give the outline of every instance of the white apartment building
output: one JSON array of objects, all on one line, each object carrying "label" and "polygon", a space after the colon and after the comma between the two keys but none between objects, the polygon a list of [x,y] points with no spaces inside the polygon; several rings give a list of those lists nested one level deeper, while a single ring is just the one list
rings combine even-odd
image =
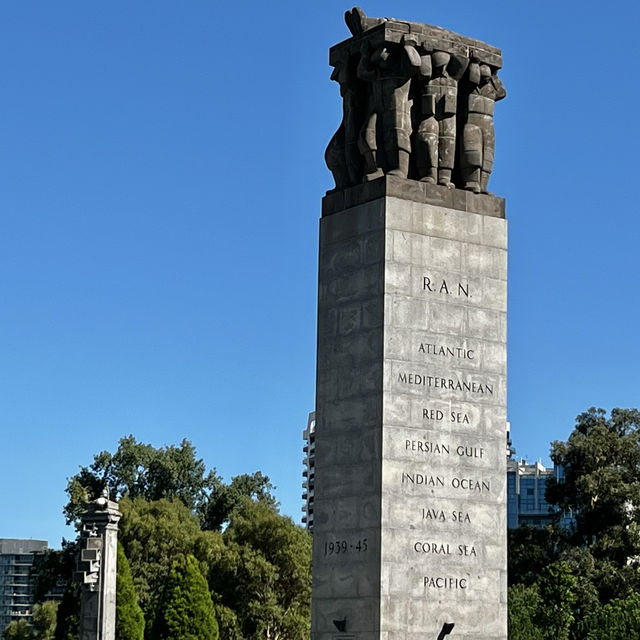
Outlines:
[{"label": "white apartment building", "polygon": [[0,538],[0,636],[11,621],[22,619],[30,620],[33,606],[32,591],[30,572],[35,553],[46,550],[48,546],[47,541],[39,540],[31,540],[9,539]]}]

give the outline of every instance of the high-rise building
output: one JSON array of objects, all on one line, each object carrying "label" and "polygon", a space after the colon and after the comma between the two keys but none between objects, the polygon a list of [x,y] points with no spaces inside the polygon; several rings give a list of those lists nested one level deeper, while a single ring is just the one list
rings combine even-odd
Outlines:
[{"label": "high-rise building", "polygon": [[508,517],[508,528],[512,529],[522,525],[543,526],[550,524],[554,521],[554,509],[546,502],[545,495],[547,480],[552,477],[554,472],[553,468],[547,468],[539,462],[529,464],[522,460],[518,461],[509,459],[507,469]]},{"label": "high-rise building", "polygon": [[304,514],[302,520],[309,532],[313,530],[313,518],[314,484],[315,452],[315,427],[316,423],[315,416],[315,412],[310,412],[308,419],[307,427],[303,432],[303,437],[305,444],[303,450],[305,455],[303,461],[304,465],[303,476],[303,491],[302,498],[304,503],[302,510]]},{"label": "high-rise building", "polygon": [[529,526],[542,527],[555,523],[565,528],[571,529],[575,523],[575,516],[570,512],[559,515],[556,507],[547,503],[545,495],[548,481],[551,477],[558,482],[564,482],[564,468],[556,465],[552,468],[547,468],[539,462],[529,464],[523,460],[517,461],[511,457],[507,464],[507,484],[508,528],[513,529],[519,526]]},{"label": "high-rise building", "polygon": [[0,635],[11,621],[22,619],[31,620],[33,597],[30,573],[35,554],[46,550],[48,545],[47,541],[38,540],[0,539]]}]

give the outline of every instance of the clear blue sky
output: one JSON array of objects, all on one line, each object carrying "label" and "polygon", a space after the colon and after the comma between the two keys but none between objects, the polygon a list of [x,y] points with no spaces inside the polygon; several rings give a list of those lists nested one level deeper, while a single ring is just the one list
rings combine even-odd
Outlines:
[{"label": "clear blue sky", "polygon": [[[321,3],[172,1],[7,1],[0,3],[0,426],[0,537],[43,537],[56,547],[66,532],[61,512],[67,478],[102,449],[114,450],[123,434],[159,446],[190,438],[207,464],[226,478],[260,469],[273,479],[283,512],[300,519],[302,429],[314,404],[317,231],[321,197],[333,184],[323,161],[324,148],[340,121],[338,85],[329,81],[328,48],[350,35],[341,16],[350,5],[330,0]],[[363,7],[370,16],[387,15],[444,26],[503,48],[505,68],[500,73],[509,95],[496,109],[497,158],[491,189],[506,198],[510,229],[509,335],[509,417],[518,454],[547,461],[550,440],[566,438],[577,414],[591,406],[638,406],[640,343],[637,331],[639,208],[637,200],[640,86],[636,77],[640,7],[636,2],[432,2],[371,0]]]}]

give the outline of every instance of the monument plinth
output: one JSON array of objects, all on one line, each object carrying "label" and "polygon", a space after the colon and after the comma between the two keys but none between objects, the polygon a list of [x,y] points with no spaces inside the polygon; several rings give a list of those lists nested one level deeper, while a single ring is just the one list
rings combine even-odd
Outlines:
[{"label": "monument plinth", "polygon": [[506,93],[496,75],[502,60],[498,49],[436,27],[365,16],[358,8],[346,14],[353,37],[331,49],[331,62],[343,96],[343,121],[325,154],[337,186],[324,197],[320,234],[312,621],[312,640],[420,640],[449,637],[470,640],[506,639],[506,320],[507,234],[503,200],[486,191],[493,160],[493,103]]}]

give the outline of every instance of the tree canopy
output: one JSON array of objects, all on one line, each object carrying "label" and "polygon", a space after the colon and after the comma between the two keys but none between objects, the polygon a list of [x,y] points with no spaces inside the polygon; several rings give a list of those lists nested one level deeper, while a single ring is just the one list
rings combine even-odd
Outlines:
[{"label": "tree canopy", "polygon": [[139,599],[147,620],[156,608],[157,601],[175,558],[188,554],[192,554],[200,558],[204,555],[216,556],[215,548],[223,544],[220,533],[202,531],[196,516],[182,503],[165,499],[150,502],[141,497],[132,500],[127,498],[122,499],[119,505],[122,515],[119,525],[119,537],[131,566],[132,575]]},{"label": "tree canopy", "polygon": [[[149,640],[166,637],[179,627],[187,639],[194,628],[187,615],[190,606],[200,608],[201,621],[208,628],[209,613],[201,613],[211,607],[216,629],[212,637],[220,635],[227,640],[303,640],[310,631],[311,538],[308,532],[280,514],[269,478],[260,472],[238,475],[226,483],[198,457],[192,444],[184,439],[180,445],[155,448],[130,436],[121,439],[115,453],[101,452],[68,481],[69,500],[63,511],[70,522],[77,522],[86,505],[108,486],[120,509],[119,534],[117,640],[140,640],[141,619],[138,603],[145,621],[144,636]],[[55,640],[77,639],[79,601],[73,579],[77,543],[65,543],[63,550],[43,555],[35,572],[37,592],[41,597],[54,585],[64,580],[68,586],[59,610]],[[203,579],[209,604],[202,604],[207,598],[175,595],[185,586],[201,591]],[[204,578],[199,579],[193,571],[194,566]]]},{"label": "tree canopy", "polygon": [[31,640],[33,637],[33,629],[31,625],[27,620],[22,619],[12,621],[6,626],[3,632],[3,640]]},{"label": "tree canopy", "polygon": [[178,501],[198,517],[203,529],[220,530],[227,521],[232,511],[243,497],[264,502],[274,509],[277,505],[272,493],[274,488],[267,477],[260,472],[234,477],[228,485],[218,476],[214,469],[207,471],[204,461],[196,456],[195,447],[184,438],[180,445],[155,448],[148,444],[138,443],[133,434],[121,439],[115,453],[104,451],[95,455],[92,465],[80,467],[80,471],[69,480],[67,487],[69,499],[64,511],[68,523],[77,523],[81,514],[90,502],[99,496],[105,487],[109,488],[112,499],[119,501],[125,497],[132,499],[141,498],[147,501],[167,500]]},{"label": "tree canopy", "polygon": [[190,554],[175,559],[165,582],[154,621],[153,637],[158,640],[217,640],[219,633],[213,605],[206,580],[201,573],[196,558]]},{"label": "tree canopy", "polygon": [[548,482],[547,499],[562,511],[572,513],[576,520],[575,545],[589,545],[594,556],[608,559],[618,564],[626,564],[628,557],[640,554],[639,517],[640,495],[640,412],[636,410],[613,409],[609,418],[603,409],[592,408],[578,416],[576,426],[566,442],[553,442],[551,456],[554,463],[564,468],[563,482]]},{"label": "tree canopy", "polygon": [[[192,444],[184,439],[179,446],[156,448],[129,436],[121,439],[115,453],[103,452],[96,455],[91,465],[82,468],[68,482],[69,501],[64,511],[70,521],[77,520],[87,503],[100,494],[104,486],[110,486],[112,500],[117,498],[122,515],[119,525],[119,540],[130,565],[132,582],[146,622],[145,637],[155,639],[156,617],[164,605],[159,602],[177,558],[193,557],[206,579],[221,634],[227,640],[249,640],[268,637],[295,640],[309,635],[311,538],[307,531],[279,513],[269,478],[260,472],[238,475],[226,483],[198,457]],[[70,576],[72,570],[65,556],[59,553],[43,561],[42,580],[49,583],[58,571]],[[73,557],[71,546],[66,553]]]},{"label": "tree canopy", "polygon": [[[564,470],[561,480],[547,481],[546,501],[556,507],[558,515],[571,514],[574,523],[568,530],[555,526],[542,529],[522,528],[509,533],[510,619],[516,637],[525,637],[531,624],[545,637],[597,640],[607,638],[634,638],[628,630],[634,624],[640,587],[640,412],[635,409],[613,409],[608,417],[603,409],[592,408],[577,417],[575,427],[567,440],[552,442],[551,455],[553,462]],[[536,615],[531,617],[531,603],[526,603],[523,589],[532,589],[539,601]],[[614,631],[604,631],[607,625]]]},{"label": "tree canopy", "polygon": [[537,616],[541,601],[538,591],[537,585],[526,586],[523,584],[517,584],[508,588],[508,627],[509,631],[508,636],[510,640],[542,640],[542,632],[537,623]]},{"label": "tree canopy", "polygon": [[138,603],[136,590],[132,579],[130,567],[121,543],[119,541],[117,553],[116,600],[116,623],[115,636],[116,640],[143,640],[145,624],[143,612]]},{"label": "tree canopy", "polygon": [[10,622],[4,629],[3,636],[3,640],[53,640],[56,626],[56,618],[58,606],[58,602],[48,601],[41,604],[36,604],[33,610],[31,623],[23,619]]},{"label": "tree canopy", "polygon": [[68,584],[58,608],[55,629],[54,640],[77,640],[79,633],[80,609],[80,599],[77,591],[77,587],[69,575],[63,577],[68,580]]},{"label": "tree canopy", "polygon": [[231,635],[239,633],[248,640],[263,638],[297,640],[308,638],[310,631],[309,609],[311,590],[311,536],[289,519],[274,512],[264,504],[246,499],[232,514],[229,526],[223,535],[225,552],[217,563],[212,563],[209,578],[211,588],[222,605],[236,613],[236,626]]},{"label": "tree canopy", "polygon": [[626,598],[614,600],[586,618],[579,626],[577,635],[585,640],[618,640],[624,638],[624,640],[640,640],[640,594],[632,594]]}]

